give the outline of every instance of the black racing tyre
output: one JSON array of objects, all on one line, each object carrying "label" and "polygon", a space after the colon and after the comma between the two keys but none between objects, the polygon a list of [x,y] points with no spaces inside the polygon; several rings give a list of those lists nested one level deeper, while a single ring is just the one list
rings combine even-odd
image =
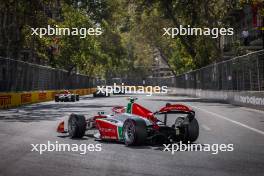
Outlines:
[{"label": "black racing tyre", "polygon": [[77,94],[75,95],[76,101],[79,101],[79,95]]},{"label": "black racing tyre", "polygon": [[199,126],[198,122],[196,118],[192,118],[189,122],[189,118],[182,117],[178,117],[176,120],[174,126],[173,124],[173,128],[178,127],[180,130],[180,135],[179,133],[180,140],[181,140],[185,143],[192,142],[196,141],[199,135]]},{"label": "black racing tyre", "polygon": [[[184,129],[183,140],[184,143],[192,142],[196,141],[199,135],[199,126],[198,122],[196,118],[193,118],[191,121],[184,125],[183,124]],[[184,119],[187,120],[189,119]],[[182,122],[185,123],[187,122]]]},{"label": "black racing tyre", "polygon": [[75,102],[76,100],[76,96],[75,95],[71,95],[71,102]]},{"label": "black racing tyre", "polygon": [[187,127],[188,133],[188,141],[192,142],[196,141],[199,135],[199,126],[198,122],[196,118],[193,118]]},{"label": "black racing tyre", "polygon": [[72,138],[82,138],[84,136],[86,129],[86,121],[84,116],[82,115],[71,114],[68,121],[68,128],[69,136]]},{"label": "black racing tyre", "polygon": [[141,145],[146,141],[147,135],[146,124],[144,120],[139,118],[132,118],[134,119],[129,119],[125,120],[123,127],[123,138],[126,146]]},{"label": "black racing tyre", "polygon": [[59,96],[55,96],[55,102],[59,102],[60,101]]}]

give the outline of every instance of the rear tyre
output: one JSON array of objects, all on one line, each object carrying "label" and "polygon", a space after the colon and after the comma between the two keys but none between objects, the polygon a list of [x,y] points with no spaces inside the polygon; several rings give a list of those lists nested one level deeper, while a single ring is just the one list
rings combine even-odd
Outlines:
[{"label": "rear tyre", "polygon": [[71,102],[75,102],[76,98],[76,96],[75,95],[71,95]]},{"label": "rear tyre", "polygon": [[144,120],[137,118],[133,119],[128,119],[124,122],[123,129],[123,138],[126,146],[141,145],[146,141],[147,135],[146,124]]},{"label": "rear tyre", "polygon": [[199,126],[198,122],[196,118],[193,118],[187,127],[187,137],[188,141],[192,142],[196,141],[199,135]]},{"label": "rear tyre", "polygon": [[82,138],[84,136],[86,129],[86,121],[84,116],[82,115],[71,114],[68,121],[68,126],[69,136],[72,138]]},{"label": "rear tyre", "polygon": [[76,97],[76,101],[79,101],[79,95],[77,94],[74,96]]},{"label": "rear tyre", "polygon": [[196,118],[191,118],[193,119],[189,121],[189,118],[182,117],[178,117],[175,122],[175,124],[171,127],[176,128],[174,127],[179,128],[179,140],[183,141],[185,143],[192,142],[196,141],[199,135],[199,126],[198,122]]}]

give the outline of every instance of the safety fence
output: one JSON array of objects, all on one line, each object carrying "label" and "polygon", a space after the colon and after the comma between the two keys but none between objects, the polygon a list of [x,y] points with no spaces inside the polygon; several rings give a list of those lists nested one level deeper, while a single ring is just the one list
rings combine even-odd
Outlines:
[{"label": "safety fence", "polygon": [[[200,69],[188,72],[175,77],[157,78],[135,78],[107,80],[104,84],[110,85],[114,83],[120,84],[140,86],[157,86],[155,85],[189,89],[216,90],[249,91],[264,91],[264,50],[255,52],[242,56],[236,57],[230,60],[225,61],[209,65]],[[77,74],[70,74],[66,71],[24,62],[10,59],[0,58],[0,92],[34,91],[35,90],[49,90],[72,89],[90,88],[98,85],[102,85],[102,81],[83,75]]]},{"label": "safety fence", "polygon": [[186,89],[211,90],[218,90],[241,91],[264,91],[264,50],[260,51],[254,52],[242,56],[236,57],[230,60],[212,64],[205,67],[182,74],[175,77],[160,77],[146,78],[144,79],[140,78],[136,78],[122,79],[122,82],[128,85],[146,85],[157,86],[155,85]]},{"label": "safety fence", "polygon": [[97,83],[94,79],[84,75],[78,74],[71,74],[67,71],[53,68],[45,66],[38,65],[16,60],[4,58],[0,58],[0,92],[14,92],[23,91],[46,90],[52,90],[69,89],[73,89],[88,88],[92,87]]},{"label": "safety fence", "polygon": [[[246,91],[263,93],[264,89],[264,50],[255,52],[218,63],[212,64],[197,70],[191,71],[175,77],[157,78],[138,78],[120,79],[119,83],[115,81],[119,79],[107,80],[108,81],[97,80],[84,75],[76,74],[70,74],[66,71],[24,62],[11,59],[0,58],[0,109],[26,104],[52,100],[57,92],[63,89],[69,89],[73,92],[83,95],[89,94],[95,91],[95,86],[105,84],[110,85],[114,83],[121,84],[139,86],[166,86],[176,88],[178,92],[180,90],[188,94],[198,95],[202,94],[201,90],[205,91],[209,90],[210,91],[246,92]],[[256,102],[252,100],[253,104],[257,102],[262,102],[261,96]],[[229,98],[224,95],[224,99]],[[251,102],[250,97],[247,101]],[[244,100],[242,97],[240,101]]]},{"label": "safety fence", "polygon": [[179,88],[190,89],[215,90],[221,90],[244,91],[264,91],[264,50],[259,51],[251,53],[246,55],[233,58],[233,59],[218,63],[213,64],[203,68],[196,70],[180,75],[175,78],[175,87]]}]

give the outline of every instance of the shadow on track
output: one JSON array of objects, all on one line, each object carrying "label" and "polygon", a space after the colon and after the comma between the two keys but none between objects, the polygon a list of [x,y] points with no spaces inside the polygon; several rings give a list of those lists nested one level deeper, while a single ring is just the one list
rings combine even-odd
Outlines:
[{"label": "shadow on track", "polygon": [[93,104],[90,104],[77,102],[75,103],[57,103],[41,104],[43,103],[22,106],[18,108],[6,110],[1,112],[0,116],[0,120],[8,122],[29,122],[48,121],[54,121],[68,115],[72,113],[83,114],[87,114],[91,113],[96,112],[101,109],[108,108],[110,109],[113,105]]}]

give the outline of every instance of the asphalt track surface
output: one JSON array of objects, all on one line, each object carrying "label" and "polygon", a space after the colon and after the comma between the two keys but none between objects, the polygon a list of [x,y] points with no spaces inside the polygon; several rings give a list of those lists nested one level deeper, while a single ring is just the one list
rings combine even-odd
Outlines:
[{"label": "asphalt track surface", "polygon": [[[211,152],[197,151],[188,151],[172,153],[164,150],[159,146],[151,146],[129,147],[119,143],[106,143],[87,136],[80,140],[75,140],[69,139],[66,134],[61,135],[55,132],[56,127],[60,120],[71,113],[76,113],[85,114],[89,116],[103,110],[107,112],[115,105],[126,105],[127,101],[125,96],[113,96],[105,98],[93,98],[89,96],[82,97],[80,101],[75,103],[62,103],[48,102],[31,105],[9,110],[4,110],[0,111],[0,176],[18,175],[35,176],[37,175],[62,176],[72,175],[77,176],[95,176],[124,175],[133,176],[137,175],[158,176],[195,175],[212,175],[216,176],[239,175],[263,175],[264,171],[264,112],[231,105],[192,98],[171,96],[155,96],[149,97],[142,94],[137,102],[153,111],[157,110],[167,102],[176,103],[184,103],[193,107],[200,126],[200,135],[197,141],[198,144],[234,144],[234,151],[230,152],[220,152],[216,155]],[[47,141],[74,144],[102,144],[102,152],[89,152],[82,156],[77,152],[45,152],[41,155],[37,152],[31,152],[32,147],[31,144],[47,144]]]}]

